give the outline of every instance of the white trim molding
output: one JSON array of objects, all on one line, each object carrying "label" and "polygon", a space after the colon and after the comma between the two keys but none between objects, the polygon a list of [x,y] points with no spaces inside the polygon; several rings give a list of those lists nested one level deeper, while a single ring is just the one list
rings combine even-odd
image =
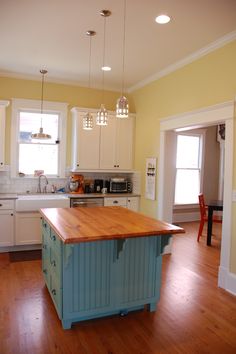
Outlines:
[{"label": "white trim molding", "polygon": [[[21,110],[36,111],[40,111],[41,105],[41,100],[21,99],[12,98],[12,113],[11,136],[11,177],[14,178],[18,176],[17,165],[17,161],[18,149],[17,145],[18,137],[19,111]],[[46,112],[55,113],[59,114],[59,133],[60,147],[58,173],[57,177],[61,178],[65,178],[66,164],[66,149],[67,125],[68,103],[44,101],[44,111]]]},{"label": "white trim molding", "polygon": [[127,91],[130,93],[145,86],[152,82],[157,80],[177,70],[191,63],[212,52],[218,49],[235,40],[236,40],[236,31],[234,31],[229,33],[210,44],[204,47],[192,54],[178,61],[173,64],[168,66],[162,70],[153,75],[150,76],[129,88]]},{"label": "white trim molding", "polygon": [[192,128],[197,127],[205,127],[211,125],[216,125],[220,123],[225,123],[226,127],[225,148],[224,190],[223,199],[224,208],[223,213],[222,236],[221,250],[218,285],[226,290],[236,294],[236,275],[230,273],[230,255],[232,232],[232,204],[233,182],[233,164],[234,130],[234,108],[235,102],[231,101],[190,112],[168,117],[160,121],[160,145],[159,168],[158,191],[158,219],[164,219],[169,222],[172,222],[172,200],[168,192],[171,187],[165,183],[165,176],[168,172],[165,160],[165,141],[167,132],[176,129],[186,127]]}]

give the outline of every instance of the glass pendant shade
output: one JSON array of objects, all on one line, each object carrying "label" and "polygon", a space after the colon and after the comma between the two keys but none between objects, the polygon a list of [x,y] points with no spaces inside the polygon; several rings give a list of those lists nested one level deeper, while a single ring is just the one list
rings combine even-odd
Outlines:
[{"label": "glass pendant shade", "polygon": [[97,125],[106,126],[108,123],[108,113],[106,109],[105,108],[104,104],[101,104],[101,108],[100,109],[97,113],[96,122]]},{"label": "glass pendant shade", "polygon": [[91,113],[88,112],[84,115],[83,120],[83,129],[86,130],[92,130],[93,128],[93,117]]},{"label": "glass pendant shade", "polygon": [[116,108],[116,117],[119,118],[128,118],[129,112],[129,106],[128,101],[126,97],[122,95],[117,101]]}]

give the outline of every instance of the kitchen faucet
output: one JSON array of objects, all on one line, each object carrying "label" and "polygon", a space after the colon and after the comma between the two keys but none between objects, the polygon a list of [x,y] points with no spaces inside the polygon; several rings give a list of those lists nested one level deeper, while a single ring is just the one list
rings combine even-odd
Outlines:
[{"label": "kitchen faucet", "polygon": [[37,193],[42,193],[41,186],[41,177],[44,177],[45,179],[45,186],[43,188],[43,193],[46,193],[47,191],[46,189],[48,184],[48,180],[46,176],[42,174],[41,174],[38,179],[38,184]]}]

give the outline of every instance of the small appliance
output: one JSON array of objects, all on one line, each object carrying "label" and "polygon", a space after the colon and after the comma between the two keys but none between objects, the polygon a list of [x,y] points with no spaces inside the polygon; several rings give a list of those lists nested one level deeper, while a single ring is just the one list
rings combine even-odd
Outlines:
[{"label": "small appliance", "polygon": [[132,191],[132,183],[126,179],[124,178],[112,178],[110,181],[110,192],[113,193],[131,193]]},{"label": "small appliance", "polygon": [[71,193],[75,193],[80,194],[84,193],[84,176],[82,175],[76,174],[72,174],[70,177],[69,184],[69,188]]},{"label": "small appliance", "polygon": [[95,179],[94,182],[94,192],[97,193],[101,193],[103,186],[103,180],[101,179]]}]

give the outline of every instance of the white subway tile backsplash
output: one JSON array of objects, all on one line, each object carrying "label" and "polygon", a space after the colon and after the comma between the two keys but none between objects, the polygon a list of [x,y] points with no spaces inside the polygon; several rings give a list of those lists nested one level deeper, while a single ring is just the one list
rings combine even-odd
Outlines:
[{"label": "white subway tile backsplash", "polygon": [[[15,178],[10,178],[10,174],[8,170],[7,172],[0,172],[0,193],[26,193],[28,192],[33,193],[37,193],[38,177],[32,178],[23,177]],[[82,173],[85,179],[99,179],[108,180],[113,177],[123,177],[131,180],[133,187],[133,193],[140,194],[141,188],[141,177],[140,172],[128,173],[120,173],[114,172],[116,173],[85,172],[87,173]],[[53,184],[58,189],[63,188],[68,186],[68,178],[50,178],[49,183],[47,189],[49,193]],[[43,186],[44,185],[44,181],[42,181]]]}]

